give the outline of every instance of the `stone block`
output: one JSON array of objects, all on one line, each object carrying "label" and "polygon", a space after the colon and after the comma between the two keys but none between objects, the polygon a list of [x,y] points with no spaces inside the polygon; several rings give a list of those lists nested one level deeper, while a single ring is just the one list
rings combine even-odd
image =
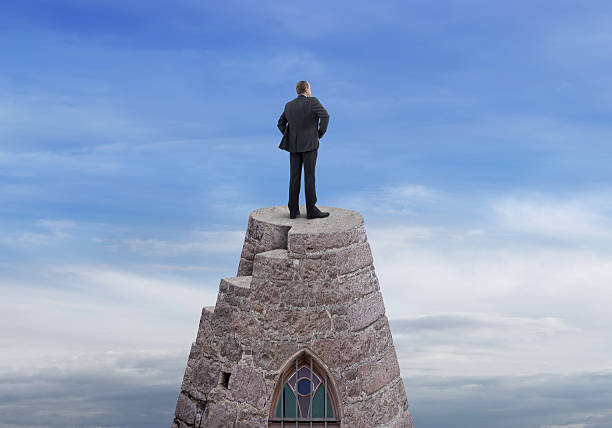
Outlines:
[{"label": "stone block", "polygon": [[393,346],[393,341],[389,324],[388,319],[385,315],[375,322],[373,326],[375,334],[375,351],[374,351],[377,355],[385,352],[388,348]]},{"label": "stone block", "polygon": [[[403,411],[403,401],[405,401],[405,392],[397,386],[402,382],[395,382],[393,385],[373,395],[345,405],[346,409],[344,421],[348,426],[365,427],[378,427],[382,426],[386,427],[391,423],[404,423],[405,428],[412,428],[412,422],[408,413]],[[406,421],[409,425],[405,425]]]},{"label": "stone block", "polygon": [[298,260],[288,258],[286,249],[279,249],[260,253],[255,256],[253,270],[253,276],[257,287],[272,281],[279,280],[291,280],[295,278],[297,271]]},{"label": "stone block", "polygon": [[205,348],[207,353],[211,355],[215,355],[217,351],[214,347],[214,338],[213,319],[214,313],[209,310],[204,308],[199,322],[198,331],[196,339],[196,344],[198,344],[201,348]]},{"label": "stone block", "polygon": [[280,301],[288,305],[302,307],[312,307],[316,304],[314,292],[315,284],[306,282],[292,280],[294,281],[289,281],[277,282],[277,286],[278,288]]},{"label": "stone block", "polygon": [[229,381],[229,389],[232,399],[241,403],[246,403],[255,408],[263,409],[266,403],[266,386],[261,372],[251,367],[245,366],[236,366]]},{"label": "stone block", "polygon": [[334,305],[350,303],[367,295],[379,290],[378,280],[376,276],[372,264],[366,267],[350,273],[338,276],[330,281],[318,281],[314,282],[314,291],[316,304],[321,305]]},{"label": "stone block", "polygon": [[224,359],[231,362],[238,362],[242,357],[243,351],[242,347],[239,342],[234,335],[230,335],[225,337],[217,339],[218,340],[219,354],[220,358]]},{"label": "stone block", "polygon": [[185,422],[185,423],[193,425],[195,423],[195,419],[197,411],[197,406],[196,402],[186,395],[185,393],[181,392],[177,401],[175,413],[175,417]]},{"label": "stone block", "polygon": [[385,309],[383,299],[380,292],[376,292],[353,303],[348,309],[348,317],[350,328],[354,331],[360,330],[372,324],[377,320],[384,315]]},{"label": "stone block", "polygon": [[267,418],[262,418],[264,419],[254,420],[244,420],[236,422],[235,427],[236,428],[266,428],[268,427]]},{"label": "stone block", "polygon": [[355,219],[353,226],[361,222],[360,226],[350,228],[340,231],[325,233],[313,233],[313,231],[306,230],[298,231],[294,229],[290,230],[288,236],[288,249],[292,257],[298,258],[330,249],[346,247],[355,244],[366,242],[367,240],[365,229],[362,219]]},{"label": "stone block", "polygon": [[213,402],[207,406],[206,428],[234,428],[237,415],[237,411],[235,407],[228,403],[224,402],[215,403]]},{"label": "stone block", "polygon": [[255,279],[253,282],[253,288],[250,297],[252,302],[263,303],[267,305],[277,305],[281,303],[281,294],[282,288],[285,284],[285,282],[278,282],[261,279]]},{"label": "stone block", "polygon": [[250,293],[251,282],[252,278],[251,276],[243,276],[239,277],[231,277],[222,279],[220,285],[220,291],[230,295],[242,297],[248,297]]},{"label": "stone block", "polygon": [[366,359],[372,352],[375,348],[375,342],[374,333],[370,331],[365,331],[358,334],[347,336],[339,336],[328,338],[316,339],[313,344],[313,351],[331,368],[339,368],[346,369]]},{"label": "stone block", "polygon": [[241,257],[239,261],[239,267],[237,272],[237,276],[248,276],[252,275],[253,267],[253,260],[252,258],[248,259],[243,257]]},{"label": "stone block", "polygon": [[290,342],[278,340],[274,340],[266,336],[264,339],[253,344],[253,354],[255,366],[268,371],[275,371],[292,355],[296,353],[300,348],[299,344],[293,341]]},{"label": "stone block", "polygon": [[349,247],[339,249],[336,255],[338,263],[338,274],[340,275],[356,271],[359,269],[364,268],[373,264],[373,260],[369,243],[365,242],[359,244],[355,244]]},{"label": "stone block", "polygon": [[238,337],[255,339],[261,336],[263,327],[262,324],[254,312],[250,311],[237,311],[239,310],[233,312],[232,317],[232,326],[234,334]]},{"label": "stone block", "polygon": [[336,254],[331,252],[316,258],[305,258],[299,260],[298,280],[304,282],[310,282],[310,283],[318,281],[330,282],[334,279],[338,277],[338,272]]},{"label": "stone block", "polygon": [[413,422],[410,413],[407,413],[402,415],[394,421],[393,421],[389,424],[389,428],[413,428]]},{"label": "stone block", "polygon": [[394,380],[399,377],[400,372],[397,358],[394,347],[391,347],[380,360],[374,361],[359,367],[358,374],[362,384],[362,389],[366,394],[370,395],[391,383]]},{"label": "stone block", "polygon": [[265,313],[264,320],[264,327],[271,336],[282,337],[292,336],[297,337],[310,336],[329,332],[331,329],[331,315],[323,308],[298,308],[286,305],[282,305],[276,308],[272,308]]},{"label": "stone block", "polygon": [[211,389],[217,385],[221,368],[220,364],[212,359],[208,356],[198,352],[194,352],[192,347],[192,352],[188,362],[188,366],[186,371],[189,375],[188,380],[194,390],[204,395],[209,393]]}]

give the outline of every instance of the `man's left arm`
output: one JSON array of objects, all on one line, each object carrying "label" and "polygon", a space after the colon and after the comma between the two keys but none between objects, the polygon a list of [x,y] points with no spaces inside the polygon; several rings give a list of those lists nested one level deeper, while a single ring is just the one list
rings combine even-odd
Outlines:
[{"label": "man's left arm", "polygon": [[277,125],[282,134],[284,135],[285,133],[288,121],[285,115],[285,114],[284,110],[280,117]]},{"label": "man's left arm", "polygon": [[329,121],[329,115],[325,108],[324,108],[316,97],[312,97],[312,110],[319,119],[320,120],[318,132],[318,137],[321,138],[325,133],[327,129]]}]

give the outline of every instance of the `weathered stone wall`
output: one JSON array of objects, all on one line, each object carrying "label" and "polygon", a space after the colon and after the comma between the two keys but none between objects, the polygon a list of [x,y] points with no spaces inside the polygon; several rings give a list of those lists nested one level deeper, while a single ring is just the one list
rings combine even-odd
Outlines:
[{"label": "weathered stone wall", "polygon": [[221,279],[216,306],[203,309],[196,340],[191,349],[172,428],[202,427],[266,428],[272,395],[281,374],[280,369],[293,355],[306,348],[320,359],[332,378],[341,404],[342,426],[348,428],[413,427],[381,293],[375,272],[362,216],[352,211],[327,207],[331,214],[327,219],[289,219],[285,207],[271,207],[254,211],[250,216],[237,277]]}]

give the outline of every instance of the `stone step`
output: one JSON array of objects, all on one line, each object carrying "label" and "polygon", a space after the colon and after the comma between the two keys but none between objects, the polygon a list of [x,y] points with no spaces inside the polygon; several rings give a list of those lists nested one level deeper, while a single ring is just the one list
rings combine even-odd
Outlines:
[{"label": "stone step", "polygon": [[295,276],[299,265],[299,260],[289,258],[287,249],[274,249],[276,250],[267,251],[259,253],[254,257],[253,272],[252,276],[256,282],[281,280],[285,281],[290,280]]},{"label": "stone step", "polygon": [[363,242],[340,248],[329,249],[322,253],[314,254],[309,254],[304,257],[293,257],[296,255],[289,250],[279,249],[262,252],[255,255],[252,270],[252,276],[258,285],[264,280],[281,280],[285,281],[300,279],[308,281],[319,279],[333,280],[340,276],[355,272],[372,265],[373,261],[369,243]]},{"label": "stone step", "polygon": [[237,277],[229,277],[221,279],[219,290],[222,293],[243,297],[247,297],[250,293],[252,276],[239,276]]}]

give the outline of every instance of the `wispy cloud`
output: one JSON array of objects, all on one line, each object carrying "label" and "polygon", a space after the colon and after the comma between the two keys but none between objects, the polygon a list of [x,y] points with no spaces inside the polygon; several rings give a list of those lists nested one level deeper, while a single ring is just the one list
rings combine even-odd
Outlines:
[{"label": "wispy cloud", "polygon": [[574,424],[554,425],[543,425],[539,428],[588,428],[586,424],[581,424]]},{"label": "wispy cloud", "polygon": [[[448,218],[432,220],[411,216],[411,226],[385,226],[383,221],[368,229],[368,235],[400,358],[403,373],[435,373],[440,376],[473,373],[501,375],[574,372],[585,366],[603,370],[610,368],[607,356],[612,354],[612,346],[604,326],[612,321],[607,308],[612,298],[608,285],[612,280],[612,236],[609,232],[610,215],[602,192],[588,192],[560,197],[540,197],[529,194],[471,200],[478,211],[478,230]],[[444,211],[454,196],[436,199],[436,211]]]},{"label": "wispy cloud", "polygon": [[0,412],[3,427],[85,427],[90,428],[102,426],[115,427],[163,427],[171,424],[172,407],[169,403],[176,400],[181,377],[181,369],[186,360],[186,352],[166,352],[141,350],[134,352],[112,352],[88,353],[74,352],[63,361],[49,361],[44,369],[14,371],[10,373],[0,372]]},{"label": "wispy cloud", "polygon": [[192,340],[202,306],[215,304],[219,280],[187,280],[153,271],[147,273],[121,270],[111,266],[95,265],[74,265],[70,266],[50,266],[44,269],[40,266],[28,276],[6,276],[0,280],[0,288],[4,297],[0,303],[1,334],[6,339],[0,372],[9,373],[15,370],[44,370],[61,362],[67,370],[84,369],[88,363],[88,356],[76,361],[76,356],[103,353],[121,354],[127,352],[139,352],[144,349],[154,353],[185,352]]},{"label": "wispy cloud", "polygon": [[495,201],[492,208],[500,226],[505,228],[512,232],[524,233],[535,237],[539,236],[562,240],[567,239],[583,243],[596,241],[612,243],[612,212],[606,201],[610,200],[607,192],[594,195],[586,195],[577,198],[573,196],[551,198],[544,195],[536,195],[525,197],[511,197]]},{"label": "wispy cloud", "polygon": [[[477,373],[483,376],[509,376],[523,374],[534,374],[551,371],[558,372],[576,370],[575,364],[582,359],[586,348],[593,352],[609,352],[609,347],[601,341],[601,334],[570,326],[563,319],[550,317],[544,318],[533,318],[471,312],[466,314],[451,313],[422,315],[409,318],[391,318],[391,325],[395,343],[400,355],[400,365],[405,376],[416,376],[420,373],[442,376],[458,376],[464,373]],[[592,357],[590,367],[608,368],[604,358]],[[565,350],[571,344],[582,347],[580,351]]]},{"label": "wispy cloud", "polygon": [[0,101],[0,136],[8,146],[18,147],[26,143],[30,144],[41,140],[87,138],[88,142],[81,142],[81,144],[91,144],[91,136],[95,136],[96,140],[112,140],[139,137],[152,136],[152,130],[134,118],[130,119],[127,115],[114,112],[109,109],[91,102],[87,97],[73,97],[62,94],[47,93],[16,94],[10,98],[5,95]]},{"label": "wispy cloud", "polygon": [[455,427],[488,428],[492,427],[500,428],[557,426],[561,427],[582,426],[586,428],[607,428],[612,422],[612,414],[607,400],[612,397],[611,372],[594,372],[584,371],[573,375],[560,374],[556,375],[542,374],[531,376],[481,376],[477,374],[446,377],[424,375],[404,378],[405,384],[416,425],[420,423],[428,428],[450,428]]},{"label": "wispy cloud", "polygon": [[361,212],[370,212],[376,214],[389,215],[398,214],[403,215],[412,214],[414,207],[434,202],[439,195],[434,190],[423,185],[415,184],[404,184],[400,185],[395,185],[383,186],[367,190],[363,190],[340,198],[336,203],[339,206],[346,207]]},{"label": "wispy cloud", "polygon": [[151,254],[178,255],[188,253],[228,253],[235,254],[237,248],[241,248],[242,242],[244,239],[244,231],[194,231],[190,233],[193,240],[183,241],[178,240],[174,241],[148,238],[148,239],[129,238],[116,241],[109,241],[106,243],[110,248],[117,249],[125,248],[129,251],[138,253]]},{"label": "wispy cloud", "polygon": [[70,236],[70,231],[76,227],[75,222],[70,220],[57,220],[43,219],[38,221],[38,224],[44,228],[48,229],[52,234],[60,238],[65,238]]}]

